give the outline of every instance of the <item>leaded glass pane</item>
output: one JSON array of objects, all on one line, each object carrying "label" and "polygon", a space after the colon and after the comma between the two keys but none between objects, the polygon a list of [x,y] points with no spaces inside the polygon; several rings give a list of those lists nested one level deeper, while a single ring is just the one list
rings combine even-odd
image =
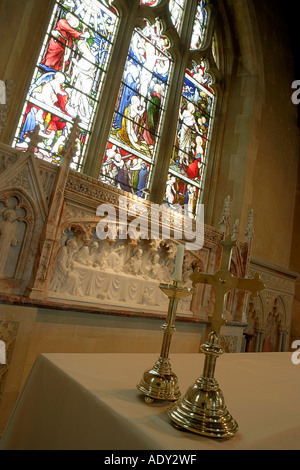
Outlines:
[{"label": "leaded glass pane", "polygon": [[172,22],[177,31],[179,31],[180,30],[181,22],[183,16],[184,8],[186,1],[187,0],[170,0],[169,3],[169,9],[171,17]]},{"label": "leaded glass pane", "polygon": [[161,118],[164,112],[164,105],[168,89],[172,62],[168,49],[170,45],[168,39],[163,35],[161,22],[157,19],[153,26],[146,19],[144,30],[136,29],[133,34],[114,115],[106,151],[99,179],[129,192],[137,194],[144,198],[149,183],[154,157],[160,134],[160,128]]},{"label": "leaded glass pane", "polygon": [[54,163],[60,163],[60,155],[71,129],[76,115],[80,118],[77,140],[77,152],[71,167],[77,170],[81,169],[91,131],[91,129],[111,51],[118,22],[116,11],[104,0],[61,0],[56,2],[52,16],[30,87],[18,128],[14,144],[18,149],[27,149],[30,136],[30,132],[38,125],[40,129],[39,134],[44,138],[36,150],[36,156]]},{"label": "leaded glass pane", "polygon": [[207,25],[207,12],[205,6],[206,8],[207,1],[205,0],[201,0],[198,4],[195,18],[192,36],[191,38],[190,49],[199,49],[203,43],[205,36]]},{"label": "leaded glass pane", "polygon": [[212,89],[210,88],[211,80],[210,76],[205,72],[205,63],[203,59],[200,64],[193,63],[193,68],[186,71],[185,79],[182,94],[176,137],[169,169],[169,175],[166,187],[165,198],[166,204],[172,207],[174,205],[188,205],[188,213],[192,218],[196,213],[197,205],[200,201],[203,188],[207,161],[208,148],[210,139],[210,132],[214,101],[214,95]]}]

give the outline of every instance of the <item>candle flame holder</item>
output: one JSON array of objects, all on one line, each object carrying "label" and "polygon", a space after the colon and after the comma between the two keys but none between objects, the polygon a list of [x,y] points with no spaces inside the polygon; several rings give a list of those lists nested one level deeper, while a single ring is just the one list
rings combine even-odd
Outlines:
[{"label": "candle flame holder", "polygon": [[145,371],[141,380],[137,385],[137,389],[145,395],[145,402],[150,405],[155,399],[169,401],[176,401],[181,395],[176,374],[172,370],[169,354],[172,336],[176,332],[175,323],[176,313],[179,300],[180,300],[192,294],[194,288],[188,288],[182,287],[180,281],[173,281],[173,284],[167,284],[161,283],[159,287],[169,298],[169,306],[166,321],[161,327],[164,331],[160,355],[152,368]]}]

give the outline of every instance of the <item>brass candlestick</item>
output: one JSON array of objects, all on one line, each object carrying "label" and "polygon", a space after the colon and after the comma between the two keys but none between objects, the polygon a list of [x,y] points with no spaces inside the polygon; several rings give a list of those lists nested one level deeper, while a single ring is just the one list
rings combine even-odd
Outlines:
[{"label": "brass candlestick", "polygon": [[173,281],[173,284],[165,284],[161,283],[159,287],[169,298],[169,306],[166,321],[161,327],[164,331],[163,339],[162,343],[160,356],[152,368],[144,372],[143,377],[137,385],[138,390],[145,395],[145,402],[148,404],[152,403],[154,399],[172,401],[177,400],[181,395],[178,385],[178,378],[172,370],[169,355],[172,335],[176,331],[175,322],[178,301],[192,294],[193,288],[186,288],[182,287],[179,281]]},{"label": "brass candlestick", "polygon": [[257,274],[251,279],[233,277],[230,271],[232,251],[236,243],[229,234],[220,244],[223,250],[220,269],[214,274],[201,273],[196,267],[190,278],[193,282],[194,288],[198,283],[212,285],[215,291],[215,303],[208,342],[201,346],[202,352],[206,355],[203,374],[187,391],[184,397],[176,402],[168,412],[176,427],[181,428],[210,437],[220,438],[231,437],[238,431],[238,425],[229,413],[225,405],[224,397],[214,377],[216,359],[224,352],[219,344],[220,329],[225,322],[222,316],[226,295],[233,288],[251,291],[253,298],[265,287]]},{"label": "brass candlestick", "polygon": [[216,362],[217,358],[223,353],[223,349],[219,346],[219,337],[214,331],[210,334],[207,342],[201,346],[201,350],[205,355],[205,362],[202,376],[196,380],[195,384],[189,387],[184,397],[168,410],[168,414],[176,427],[185,429],[208,437],[219,438],[225,438],[232,437],[238,430],[238,425],[226,408],[223,394],[217,382],[214,377]]}]

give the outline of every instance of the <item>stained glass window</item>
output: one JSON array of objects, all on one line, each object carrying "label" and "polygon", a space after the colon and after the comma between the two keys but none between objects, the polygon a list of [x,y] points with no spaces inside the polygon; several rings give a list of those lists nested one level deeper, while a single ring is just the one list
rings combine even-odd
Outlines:
[{"label": "stained glass window", "polygon": [[37,124],[40,128],[39,133],[43,139],[36,150],[36,156],[54,163],[60,164],[60,153],[65,143],[77,114],[80,119],[76,155],[71,165],[73,169],[80,170],[83,163],[95,113],[98,104],[105,73],[106,72],[118,22],[117,11],[110,5],[110,1],[100,0],[58,0],[55,5],[48,29],[33,76],[15,138],[14,145],[19,149],[27,149],[30,133]]},{"label": "stained glass window", "polygon": [[205,9],[207,3],[206,0],[201,0],[198,4],[194,23],[192,36],[191,38],[190,49],[199,49],[203,42],[205,37],[205,34],[207,26],[207,12],[206,7]]},{"label": "stained glass window", "polygon": [[100,180],[129,192],[145,197],[149,184],[156,150],[160,134],[160,124],[164,109],[165,100],[168,92],[169,82],[172,65],[172,59],[168,51],[170,44],[168,38],[163,35],[161,22],[157,19],[152,26],[146,19],[144,30],[136,29],[133,34],[116,106],[106,151],[100,175]]},{"label": "stained glass window", "polygon": [[[186,71],[180,106],[176,136],[169,168],[169,172],[165,190],[165,203],[172,208],[182,207],[187,215],[194,218],[197,213],[197,207],[201,201],[205,178],[213,112],[214,112],[214,93],[211,87],[212,80],[206,69],[206,61],[202,58],[199,63],[194,60],[192,68]],[[200,47],[204,36],[204,30],[207,16],[205,8],[205,2],[201,1],[198,5],[191,42],[191,48]]]},{"label": "stained glass window", "polygon": [[[173,208],[180,206],[193,218],[197,213],[197,207],[201,203],[207,167],[215,102],[215,96],[206,56],[210,16],[209,0],[136,0],[132,0],[134,8],[127,8],[130,2],[125,2],[121,13],[116,9],[122,6],[122,0],[55,0],[48,28],[33,75],[13,144],[18,149],[27,150],[30,139],[30,133],[38,126],[42,140],[35,150],[36,156],[55,164],[60,164],[63,149],[77,115],[79,120],[75,155],[70,167],[78,172],[86,170],[89,175],[107,184],[150,200],[159,199],[164,193],[164,203]],[[118,79],[109,81],[104,78],[113,75],[119,56],[125,58],[128,49],[127,58]],[[209,57],[217,68],[218,50],[217,38],[213,35],[210,39],[211,51]],[[194,25],[189,24],[191,11],[195,12]],[[114,104],[109,97],[109,92],[118,99]],[[181,36],[183,31],[185,36],[184,42]],[[182,64],[189,59],[188,66]],[[117,34],[121,39],[116,41]],[[154,195],[150,193],[152,186]]]}]

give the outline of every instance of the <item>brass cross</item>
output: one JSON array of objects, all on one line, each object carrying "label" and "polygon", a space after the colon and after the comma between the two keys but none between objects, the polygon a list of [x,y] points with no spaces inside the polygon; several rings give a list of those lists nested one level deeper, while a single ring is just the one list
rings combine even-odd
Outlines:
[{"label": "brass cross", "polygon": [[231,239],[230,233],[220,244],[223,248],[223,251],[220,269],[214,274],[208,274],[202,273],[196,268],[190,278],[192,281],[194,288],[197,283],[213,285],[215,293],[215,303],[211,327],[213,331],[219,334],[221,327],[225,322],[222,316],[226,295],[231,290],[235,288],[238,289],[250,291],[253,297],[257,296],[259,292],[265,288],[258,274],[256,272],[253,279],[250,279],[233,277],[230,270],[232,251],[233,247],[236,245],[236,241]]}]

